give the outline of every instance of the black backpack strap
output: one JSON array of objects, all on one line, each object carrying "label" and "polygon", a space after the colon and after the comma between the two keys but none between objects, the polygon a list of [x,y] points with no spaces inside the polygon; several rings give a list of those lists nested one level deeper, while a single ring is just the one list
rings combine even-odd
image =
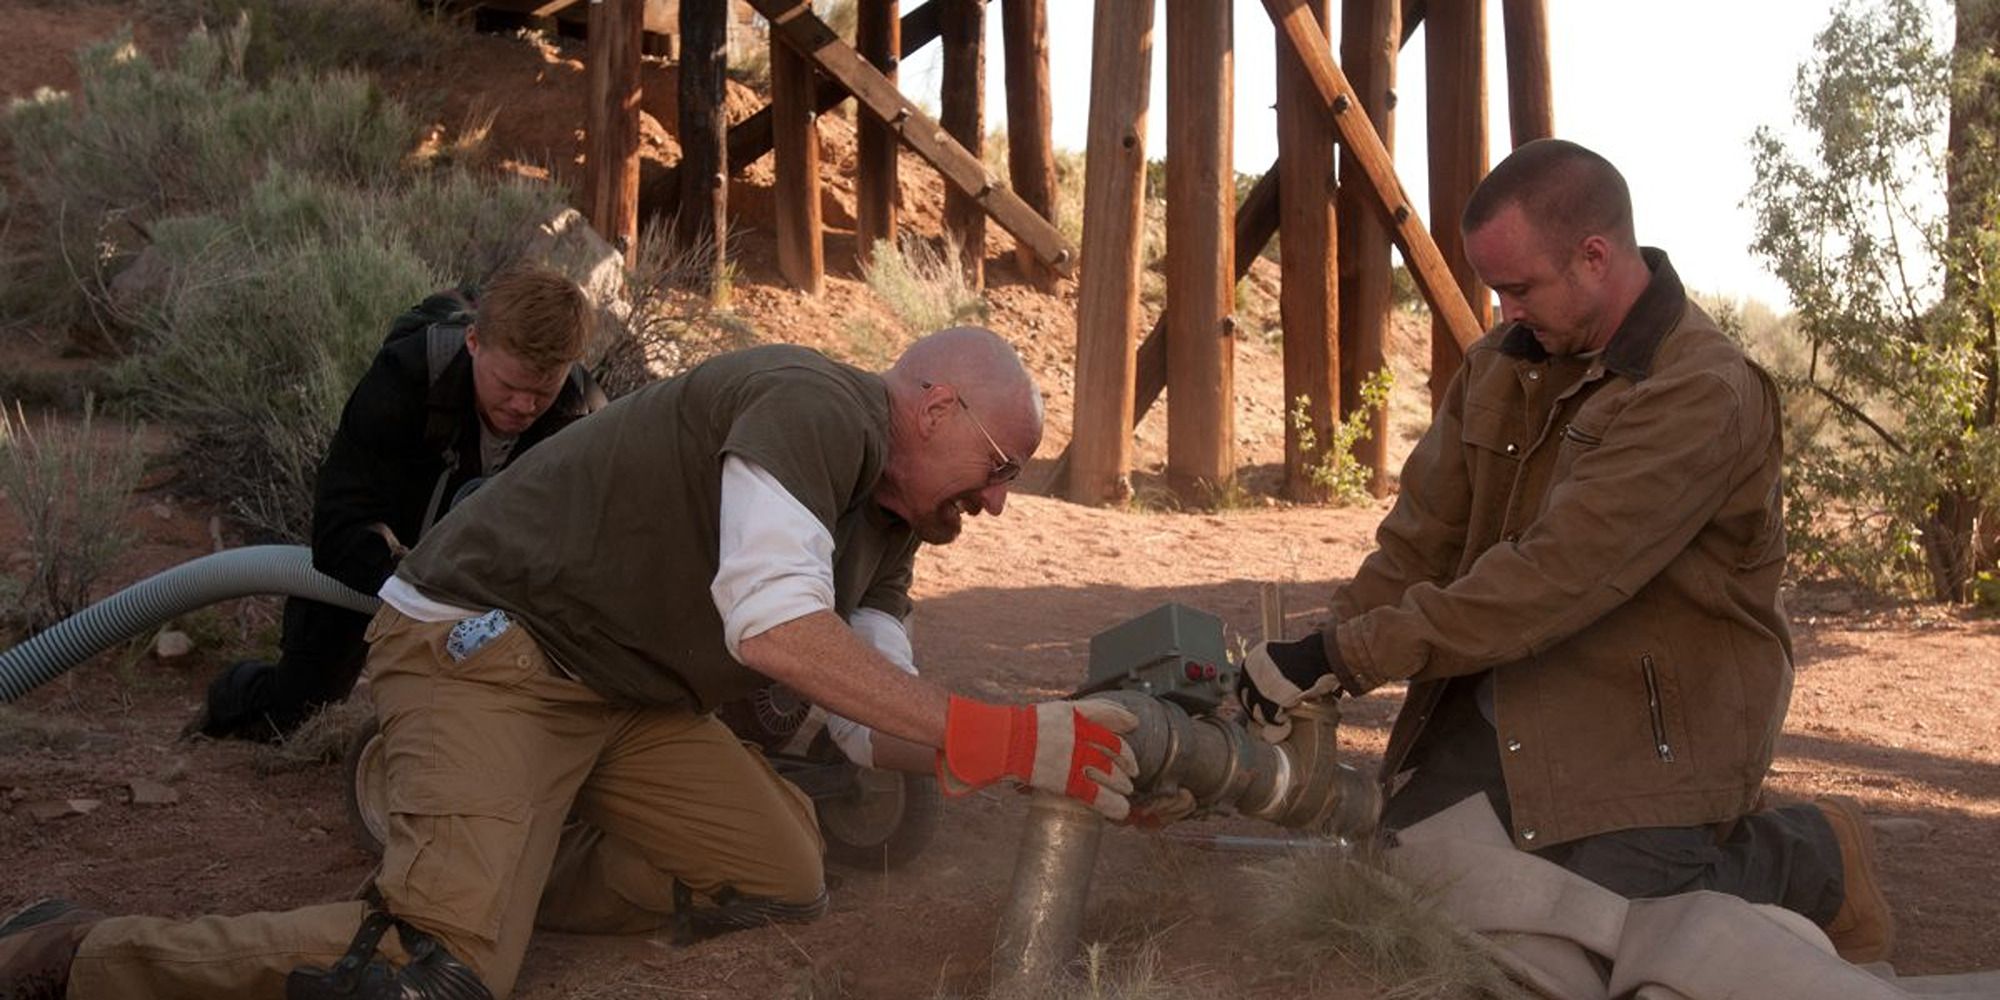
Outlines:
[{"label": "black backpack strap", "polygon": [[470,324],[466,322],[452,321],[433,322],[425,331],[428,384],[435,387],[444,372],[465,345]]}]

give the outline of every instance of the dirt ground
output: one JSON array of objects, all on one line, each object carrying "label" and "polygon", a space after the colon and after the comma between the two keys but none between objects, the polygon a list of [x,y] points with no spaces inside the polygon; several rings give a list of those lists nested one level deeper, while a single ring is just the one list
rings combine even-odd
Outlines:
[{"label": "dirt ground", "polygon": [[[229,654],[273,641],[274,605],[256,600],[218,609],[193,624],[198,650],[168,663],[140,650],[114,652],[53,682],[0,715],[0,910],[55,892],[109,911],[186,915],[286,908],[348,895],[369,874],[372,858],[351,844],[335,766],[280,766],[254,747],[178,740],[208,677]],[[924,551],[917,571],[915,643],[925,673],[964,693],[1014,700],[1060,695],[1081,680],[1091,634],[1171,600],[1220,614],[1236,636],[1257,637],[1260,583],[1281,583],[1295,635],[1322,613],[1328,592],[1358,566],[1385,505],[1348,509],[1288,505],[1266,497],[1282,447],[1276,351],[1255,337],[1239,344],[1239,451],[1251,490],[1242,505],[1212,513],[1175,513],[1144,502],[1124,511],[1083,508],[1036,494],[1068,432],[1074,288],[1045,297],[1015,279],[1004,234],[989,244],[993,325],[1018,343],[1050,391],[1050,439],[1001,519],[975,518],[957,545]],[[1976,672],[2000,662],[2000,622],[1930,605],[1886,605],[1818,585],[1789,592],[1799,665],[1792,707],[1769,788],[1778,799],[1837,792],[1854,796],[1879,823],[1887,891],[1902,925],[1895,965],[1908,975],[2000,966],[2000,734],[2000,688]],[[946,805],[938,839],[912,866],[889,874],[837,869],[833,914],[811,926],[751,931],[681,949],[652,938],[538,937],[516,995],[527,997],[928,997],[979,994],[1026,811],[1022,795],[990,790]],[[1244,887],[1255,857],[1215,854],[1122,828],[1108,833],[1093,884],[1086,936],[1123,956],[1149,941],[1161,975],[1187,995],[1367,997],[1353,970],[1273,965],[1242,928],[1260,901]],[[454,75],[463,91],[509,95],[494,130],[502,159],[555,170],[572,157],[581,73],[574,54],[504,39],[477,39],[477,55],[409,85],[420,88]],[[768,232],[757,228],[758,171],[736,187],[751,210],[742,225],[736,308],[767,337],[836,347],[847,315],[881,308],[831,248],[829,291],[817,301],[790,292],[775,278]],[[74,83],[65,54],[130,17],[133,7],[0,1],[0,97]],[[120,585],[214,547],[213,512],[181,501],[162,440],[157,467],[130,514],[144,541],[110,583]],[[1401,691],[1393,687],[1348,704],[1343,745],[1365,767],[1378,757]],[[938,185],[921,165],[906,159],[906,202],[918,225],[935,222]],[[61,343],[2,332],[4,364],[63,364]],[[1400,450],[1421,429],[1420,372],[1409,372],[1394,436]],[[1157,411],[1139,433],[1142,468],[1161,460],[1165,429]],[[12,511],[0,511],[0,565],[19,564],[23,552]],[[176,801],[150,806],[127,801],[133,780],[164,783]],[[1241,820],[1203,820],[1190,828],[1262,835],[1278,831]],[[438,123],[453,129],[476,99],[452,90]],[[1420,356],[1420,323],[1399,327],[1406,357]],[[831,123],[827,162],[839,169],[839,126]]]}]

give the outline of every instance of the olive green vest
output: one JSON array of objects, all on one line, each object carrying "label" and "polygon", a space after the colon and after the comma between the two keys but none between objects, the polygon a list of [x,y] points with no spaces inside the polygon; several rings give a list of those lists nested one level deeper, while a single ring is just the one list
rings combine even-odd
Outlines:
[{"label": "olive green vest", "polygon": [[465,608],[500,608],[521,623],[559,664],[610,701],[645,705],[685,705],[705,712],[768,681],[731,658],[709,589],[718,568],[720,480],[723,458],[731,453],[765,469],[828,529],[834,540],[835,603],[843,618],[865,605],[903,618],[917,540],[907,525],[882,510],[872,499],[890,448],[888,393],[882,379],[803,348],[777,344],[721,355],[680,376],[633,392],[526,453],[423,537],[397,573],[427,596]]}]

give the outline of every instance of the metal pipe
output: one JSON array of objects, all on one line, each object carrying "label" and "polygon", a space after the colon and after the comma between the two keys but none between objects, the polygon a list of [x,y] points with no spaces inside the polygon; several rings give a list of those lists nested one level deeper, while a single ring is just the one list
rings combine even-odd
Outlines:
[{"label": "metal pipe", "polygon": [[[1193,716],[1178,704],[1133,691],[1112,691],[1091,696],[1115,701],[1138,717],[1138,726],[1125,737],[1138,763],[1134,797],[1189,789],[1204,810],[1230,810],[1293,828],[1355,841],[1371,833],[1380,811],[1379,788],[1356,769],[1337,760],[1338,709],[1333,702],[1307,703],[1292,710],[1293,730],[1284,743],[1270,744],[1238,722],[1209,715]],[[1009,904],[1003,912],[993,965],[997,983],[1016,989],[1048,983],[1068,964],[1076,946],[1103,824],[1097,812],[1065,797],[1037,792],[1017,860]]]},{"label": "metal pipe", "polygon": [[1019,986],[1055,982],[1070,959],[1078,939],[1090,881],[1105,821],[1093,809],[1065,796],[1036,791],[1019,850],[1007,909],[1002,914],[994,957],[996,978]]}]

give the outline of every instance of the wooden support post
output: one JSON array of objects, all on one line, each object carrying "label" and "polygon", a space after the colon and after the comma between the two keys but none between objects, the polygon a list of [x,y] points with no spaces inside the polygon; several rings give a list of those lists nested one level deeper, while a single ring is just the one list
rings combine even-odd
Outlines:
[{"label": "wooden support post", "polygon": [[[856,247],[858,262],[865,264],[871,257],[877,240],[897,240],[898,165],[898,143],[894,132],[886,122],[865,114],[857,116]],[[899,60],[901,23],[898,0],[858,0],[856,39],[856,50],[893,83],[896,79]]]},{"label": "wooden support post", "polygon": [[[740,171],[770,153],[772,148],[771,108],[768,103],[729,129],[727,140],[727,165],[732,172]],[[930,0],[900,19],[900,58],[907,58],[938,37],[940,28],[937,13],[941,0]],[[680,192],[679,168],[677,164],[644,181],[641,192],[642,207],[650,214],[669,212]],[[828,112],[852,95],[840,84],[831,79],[820,79],[816,87],[814,108],[817,113]]]},{"label": "wooden support post", "polygon": [[1091,61],[1091,99],[1086,151],[1084,216],[1090,237],[1083,242],[1077,305],[1075,395],[1071,445],[1058,462],[1058,482],[1052,486],[1078,503],[1095,504],[1118,501],[1128,496],[1135,408],[1135,340],[1138,321],[1146,139],[1154,14],[1153,0],[1098,0],[1094,13]]},{"label": "wooden support post", "polygon": [[1508,87],[1508,101],[1512,144],[1517,147],[1529,141],[1554,136],[1552,81],[1550,58],[1547,0],[1502,0]]},{"label": "wooden support post", "polygon": [[774,38],[781,38],[854,96],[862,111],[896,126],[901,141],[935,168],[948,185],[973,197],[989,215],[1020,242],[1029,246],[1040,260],[1067,276],[1075,268],[1075,251],[1049,221],[1028,207],[1010,188],[1000,185],[979,159],[953,140],[940,126],[885,79],[812,12],[812,5],[802,0],[746,0],[772,24]]},{"label": "wooden support post", "polygon": [[[1003,0],[1002,15],[1008,131],[1008,156],[1010,185],[1025,203],[1049,220],[1057,219],[1057,191],[1052,139],[1052,112],[1050,103],[1046,0]],[[1046,292],[1055,290],[1057,275],[1035,258],[1027,248],[1017,245],[1016,259],[1023,276]]]},{"label": "wooden support post", "polygon": [[[1274,161],[1249,191],[1238,208],[1234,236],[1234,278],[1240,281],[1276,234],[1279,226],[1280,170]],[[1167,379],[1167,359],[1166,342],[1167,314],[1162,312],[1136,352],[1131,418],[1126,425],[1128,438],[1132,427],[1142,420],[1166,388]],[[1050,480],[1049,492],[1069,495],[1073,454],[1080,434],[1073,434],[1072,443],[1057,457]],[[1090,288],[1087,283],[1079,286],[1079,302]],[[1083,383],[1082,368],[1078,368],[1079,400]],[[1096,221],[1088,224],[1093,233],[1099,232]],[[1086,192],[1086,218],[1089,214],[1090,197]],[[1079,323],[1079,338],[1085,336],[1082,322]],[[1084,425],[1078,417],[1078,431]],[[1086,165],[1087,193],[1089,169]]]},{"label": "wooden support post", "polygon": [[[1341,186],[1338,194],[1341,420],[1368,419],[1373,432],[1355,443],[1355,459],[1370,470],[1370,491],[1378,497],[1388,493],[1388,408],[1385,402],[1365,414],[1360,407],[1363,382],[1386,365],[1385,345],[1393,308],[1390,238],[1379,213],[1368,210],[1369,195],[1359,177],[1361,169],[1350,149],[1341,148]],[[1387,150],[1393,151],[1396,55],[1401,44],[1400,10],[1409,0],[1344,0],[1340,63],[1347,69],[1361,106]]]},{"label": "wooden support post", "polygon": [[[984,5],[978,0],[947,0],[943,13],[943,54],[939,120],[946,133],[975,158],[984,158]],[[969,286],[976,290],[984,289],[985,212],[974,195],[948,187],[945,192],[944,229],[948,242],[958,245],[962,266]]]},{"label": "wooden support post", "polygon": [[779,269],[788,282],[809,295],[817,296],[822,289],[824,275],[819,174],[819,136],[812,106],[813,72],[809,61],[774,33],[771,39],[771,85],[776,166],[773,193]]},{"label": "wooden support post", "polygon": [[[1337,280],[1338,250],[1335,242],[1334,171],[1335,146],[1331,119],[1311,93],[1299,58],[1279,39],[1276,63],[1277,99],[1277,133],[1281,179],[1281,268],[1280,313],[1283,332],[1283,391],[1281,410],[1285,417],[1285,494],[1296,500],[1323,500],[1328,491],[1313,482],[1312,470],[1324,463],[1333,438],[1334,421],[1342,406],[1340,374],[1345,360],[1337,350],[1338,285]],[[1330,14],[1329,0],[1307,0],[1324,29]]]},{"label": "wooden support post", "polygon": [[[1481,328],[1491,325],[1490,293],[1478,281],[1466,257],[1458,221],[1470,194],[1486,173],[1488,136],[1486,112],[1484,0],[1426,0],[1426,59],[1430,208],[1433,238]],[[1434,410],[1463,360],[1463,349],[1440,318],[1433,317],[1430,395]]]},{"label": "wooden support post", "polygon": [[682,0],[678,11],[681,54],[678,76],[677,111],[681,149],[680,189],[674,242],[683,252],[698,254],[701,277],[711,294],[719,290],[726,254],[728,165],[724,159],[727,122],[724,110],[728,9],[727,0]]},{"label": "wooden support post", "polygon": [[1419,217],[1412,209],[1394,171],[1392,159],[1365,115],[1352,113],[1359,104],[1359,97],[1337,64],[1329,57],[1326,36],[1302,0],[1263,0],[1281,36],[1291,40],[1324,106],[1331,112],[1344,147],[1353,153],[1359,179],[1374,196],[1370,204],[1387,219],[1392,237],[1408,263],[1415,282],[1436,315],[1442,318],[1458,343],[1465,347],[1478,339],[1484,332]]},{"label": "wooden support post", "polygon": [[586,202],[593,227],[630,259],[637,245],[639,154],[640,47],[644,0],[604,0],[590,5],[587,46],[588,98],[586,149]]},{"label": "wooden support post", "polygon": [[1171,400],[1168,415],[1168,486],[1190,502],[1211,502],[1227,489],[1234,476],[1233,371],[1234,281],[1230,269],[1235,198],[1231,143],[1233,117],[1232,25],[1228,0],[1178,0],[1168,6],[1166,261],[1168,381]]}]

